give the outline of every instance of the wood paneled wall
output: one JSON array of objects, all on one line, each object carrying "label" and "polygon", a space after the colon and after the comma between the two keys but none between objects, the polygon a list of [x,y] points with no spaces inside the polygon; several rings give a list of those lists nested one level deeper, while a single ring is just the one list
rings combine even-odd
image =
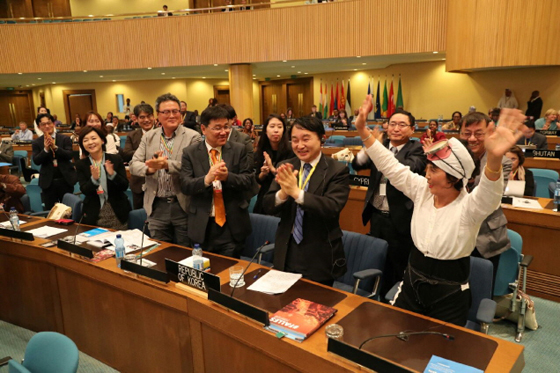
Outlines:
[{"label": "wood paneled wall", "polygon": [[501,67],[552,65],[560,65],[560,23],[558,19],[560,12],[560,0],[541,0],[537,1],[517,0],[450,0],[447,33],[447,71],[453,71]]},{"label": "wood paneled wall", "polygon": [[[78,23],[1,25],[2,47],[0,51],[0,73],[77,71],[82,70],[129,69],[135,68],[221,64],[342,57],[445,51],[448,0],[350,0],[332,3],[237,12],[192,15],[181,17],[170,17]],[[120,54],[115,58],[116,47]]]}]

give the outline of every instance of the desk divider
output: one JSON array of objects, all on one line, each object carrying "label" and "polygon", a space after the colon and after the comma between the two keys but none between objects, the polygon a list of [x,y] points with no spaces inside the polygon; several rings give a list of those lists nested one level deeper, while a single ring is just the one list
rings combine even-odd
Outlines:
[{"label": "desk divider", "polygon": [[94,257],[93,251],[90,249],[64,241],[65,240],[60,240],[57,240],[57,246],[58,248],[78,255],[91,259]]},{"label": "desk divider", "polygon": [[166,283],[170,281],[168,273],[164,272],[154,269],[145,267],[141,265],[131,262],[127,261],[123,259],[121,262],[121,269],[127,271],[158,281]]},{"label": "desk divider", "polygon": [[30,233],[22,231],[16,231],[8,229],[0,228],[0,236],[4,236],[5,237],[28,241],[34,241],[34,237],[32,233]]},{"label": "desk divider", "polygon": [[240,300],[232,297],[231,296],[217,291],[209,287],[208,292],[208,299],[211,301],[245,316],[258,322],[268,327],[270,323],[269,319],[268,312],[262,310]]}]

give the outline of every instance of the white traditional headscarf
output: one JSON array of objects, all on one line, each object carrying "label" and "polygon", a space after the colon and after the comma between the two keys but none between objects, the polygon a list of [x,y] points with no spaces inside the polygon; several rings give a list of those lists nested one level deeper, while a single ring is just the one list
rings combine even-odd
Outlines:
[{"label": "white traditional headscarf", "polygon": [[464,181],[463,185],[466,185],[472,174],[475,168],[475,164],[469,152],[461,142],[455,138],[450,138],[447,142],[449,145],[433,154],[428,154],[427,158],[439,168],[446,172],[446,173]]}]

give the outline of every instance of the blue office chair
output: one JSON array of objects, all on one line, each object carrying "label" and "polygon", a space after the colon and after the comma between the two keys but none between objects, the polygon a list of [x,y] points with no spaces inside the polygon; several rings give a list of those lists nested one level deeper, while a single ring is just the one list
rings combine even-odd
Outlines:
[{"label": "blue office chair", "polygon": [[248,209],[249,213],[253,213],[254,207],[256,203],[258,195],[256,195],[251,198]]},{"label": "blue office chair", "polygon": [[250,213],[250,218],[252,229],[252,233],[246,238],[244,251],[241,254],[241,259],[250,260],[255,254],[258,248],[262,246],[267,240],[270,243],[261,249],[261,253],[257,258],[257,263],[267,266],[272,266],[274,245],[278,225],[280,221],[280,218],[272,216]]},{"label": "blue office chair", "polygon": [[63,204],[72,208],[72,212],[71,219],[77,222],[81,219],[82,215],[83,200],[78,196],[74,194],[70,193],[66,193],[63,197],[62,202]]},{"label": "blue office chair", "polygon": [[29,211],[35,213],[44,211],[44,209],[41,196],[42,190],[38,185],[29,184],[25,186],[26,192],[29,199],[29,203],[30,207]]},{"label": "blue office chair", "polygon": [[40,165],[35,164],[33,157],[31,157],[31,168],[38,171],[36,172],[38,173],[40,171],[41,167]]},{"label": "blue office chair", "polygon": [[559,173],[553,170],[543,169],[531,168],[529,169],[533,174],[534,179],[537,185],[536,190],[536,197],[549,198],[548,186],[550,182],[556,182],[559,178]]},{"label": "blue office chair", "polygon": [[347,137],[340,135],[335,135],[331,136],[326,140],[325,145],[331,146],[342,147],[343,145],[344,139]]},{"label": "blue office chair", "polygon": [[[120,148],[123,149],[125,148],[126,140],[127,136],[120,136]],[[116,132],[116,129],[115,130]]]},{"label": "blue office chair", "polygon": [[30,200],[29,196],[26,194],[24,194],[20,199],[24,209],[24,213],[27,214],[31,213]]},{"label": "blue office chair", "polygon": [[[131,229],[138,229],[141,231],[143,230],[145,221],[147,220],[147,216],[146,212],[143,207],[140,209],[132,210],[129,212],[128,223],[128,228]],[[146,235],[151,237],[149,230],[149,226],[148,228],[147,226],[144,232]]]},{"label": "blue office chair", "polygon": [[548,185],[549,198],[554,199],[554,194],[556,187],[556,182],[549,182]]},{"label": "blue office chair", "polygon": [[359,146],[363,145],[363,143],[360,137],[358,136],[354,137],[345,137],[343,140],[343,146]]},{"label": "blue office chair", "polygon": [[79,352],[77,347],[71,339],[59,333],[53,332],[41,332],[34,335],[29,342],[26,348],[22,365],[13,359],[8,362],[10,373],[20,372],[33,373],[74,373],[78,370],[79,356]]},{"label": "blue office chair", "polygon": [[370,298],[378,298],[378,290],[381,283],[382,275],[382,271],[384,267],[388,248],[387,242],[381,239],[359,233],[347,231],[343,231],[343,238],[342,238],[348,270],[344,275],[335,280],[333,287],[342,290]]}]

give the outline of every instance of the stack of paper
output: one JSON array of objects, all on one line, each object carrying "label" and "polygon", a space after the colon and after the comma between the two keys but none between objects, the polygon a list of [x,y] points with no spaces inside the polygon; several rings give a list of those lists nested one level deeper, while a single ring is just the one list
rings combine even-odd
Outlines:
[{"label": "stack of paper", "polygon": [[98,247],[103,247],[114,251],[114,242],[118,234],[120,234],[124,241],[125,245],[125,253],[128,253],[154,245],[155,241],[150,240],[148,236],[144,235],[143,246],[142,243],[142,232],[138,229],[124,231],[108,232],[95,235],[89,238],[87,242],[89,244]]},{"label": "stack of paper", "polygon": [[60,234],[64,232],[67,232],[67,229],[57,228],[47,226],[43,226],[43,227],[32,229],[25,232],[31,233],[36,237],[42,238],[46,238]]},{"label": "stack of paper", "polygon": [[256,291],[268,294],[280,294],[285,292],[303,276],[301,274],[289,273],[275,270],[271,270],[263,276],[258,280],[248,287],[248,290]]},{"label": "stack of paper", "polygon": [[[0,228],[8,229],[12,229],[13,228],[11,223],[9,220],[1,223],[0,224]],[[20,227],[28,222],[21,220],[19,222]]]},{"label": "stack of paper", "polygon": [[543,209],[542,207],[537,200],[522,198],[514,197],[512,198],[513,200],[512,205],[515,207],[519,207],[524,208],[541,210]]}]

